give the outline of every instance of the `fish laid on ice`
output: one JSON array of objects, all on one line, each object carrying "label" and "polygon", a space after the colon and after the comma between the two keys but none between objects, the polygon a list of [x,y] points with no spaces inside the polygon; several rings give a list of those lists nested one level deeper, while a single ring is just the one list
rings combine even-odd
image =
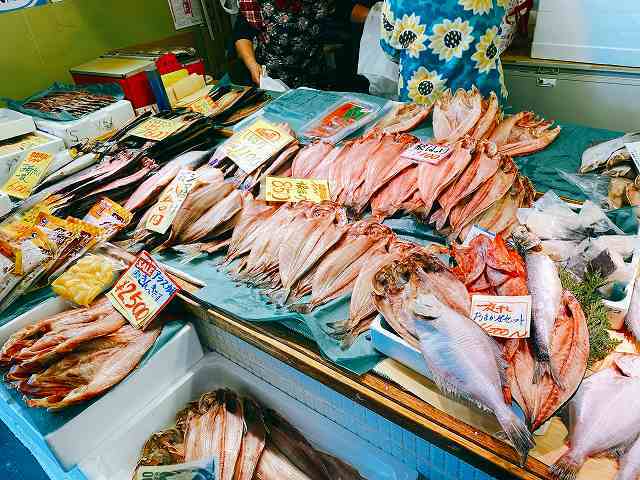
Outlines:
[{"label": "fish laid on ice", "polygon": [[380,120],[374,126],[374,131],[380,131],[384,133],[402,133],[410,131],[414,129],[427,118],[432,109],[432,105],[424,105],[413,103],[402,103],[395,106]]},{"label": "fish laid on ice", "polygon": [[556,264],[546,255],[541,253],[529,252],[525,258],[527,269],[527,281],[532,299],[532,333],[536,365],[534,370],[533,383],[537,383],[546,373],[550,374],[553,380],[559,387],[563,388],[563,380],[558,367],[554,358],[551,358],[551,343],[555,322],[560,310],[562,295],[562,287]]},{"label": "fish laid on ice", "polygon": [[17,385],[17,389],[22,393],[33,398],[26,400],[28,406],[56,410],[90,400],[123,380],[138,364],[144,355],[155,342],[161,331],[161,327],[151,327],[143,332],[127,324],[111,334],[83,343],[71,353],[63,357],[42,372],[34,374]]},{"label": "fish laid on ice", "polygon": [[453,143],[470,133],[476,125],[482,114],[482,96],[474,86],[470,92],[460,89],[453,95],[448,91],[435,103],[433,111],[433,124],[434,138],[437,143],[445,142]]},{"label": "fish laid on ice", "polygon": [[640,141],[640,132],[632,132],[620,137],[598,144],[586,149],[583,153],[581,166],[579,172],[584,173],[592,172],[606,166],[611,158],[616,157],[628,159],[630,157],[625,145],[627,143],[632,143]]},{"label": "fish laid on ice", "polygon": [[[633,354],[615,354],[614,364],[591,375],[583,381],[575,396],[568,402],[569,423],[568,427],[570,448],[550,469],[552,477],[563,480],[573,480],[588,457],[609,453],[618,456],[627,450],[637,439],[640,433],[640,356]],[[632,456],[627,458],[627,463],[636,460]],[[634,465],[625,465],[625,471],[630,468]]]},{"label": "fish laid on ice", "polygon": [[418,167],[418,188],[423,204],[425,215],[428,215],[437,199],[440,195],[464,170],[468,165],[471,160],[471,156],[472,152],[475,147],[475,143],[468,138],[464,138],[454,145],[453,150],[448,157],[437,164],[433,164],[426,162],[422,162]]},{"label": "fish laid on ice", "polygon": [[441,208],[432,215],[431,221],[436,223],[436,229],[440,230],[445,224],[451,211],[458,203],[462,202],[465,198],[473,193],[496,173],[501,163],[501,158],[497,153],[497,148],[494,143],[484,142],[477,147],[472,161],[464,171],[438,199]]}]

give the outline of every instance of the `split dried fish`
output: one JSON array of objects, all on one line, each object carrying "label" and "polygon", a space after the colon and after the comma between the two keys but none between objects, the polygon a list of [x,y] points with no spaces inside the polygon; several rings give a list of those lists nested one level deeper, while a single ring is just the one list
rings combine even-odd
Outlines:
[{"label": "split dried fish", "polygon": [[454,143],[471,132],[478,122],[482,114],[482,96],[474,86],[470,92],[460,89],[453,96],[449,90],[436,103],[433,110],[433,128],[435,141],[439,143],[443,142]]},{"label": "split dried fish", "polygon": [[433,107],[432,105],[424,105],[413,103],[402,103],[395,106],[381,119],[373,126],[373,131],[380,131],[383,133],[402,133],[410,131],[414,129],[426,119],[430,113]]}]

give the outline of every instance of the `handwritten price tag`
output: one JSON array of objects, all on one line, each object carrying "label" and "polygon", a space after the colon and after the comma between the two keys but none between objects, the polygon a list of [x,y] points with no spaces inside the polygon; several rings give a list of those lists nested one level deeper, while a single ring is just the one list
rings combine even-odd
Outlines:
[{"label": "handwritten price tag", "polygon": [[203,97],[190,104],[188,108],[193,111],[201,114],[205,116],[210,116],[218,112],[218,107],[216,103],[208,96]]},{"label": "handwritten price tag", "polygon": [[296,202],[306,200],[318,203],[330,199],[328,180],[307,179],[299,179],[284,177],[275,177],[267,176],[265,183],[265,198],[267,201],[284,202]]},{"label": "handwritten price tag", "polygon": [[197,182],[198,176],[194,171],[188,170],[181,170],[168,187],[153,208],[145,225],[146,229],[163,234],[169,229],[179,209],[190,192]]},{"label": "handwritten price tag", "polygon": [[417,162],[424,162],[432,164],[437,164],[446,158],[451,154],[452,150],[451,145],[443,144],[423,143],[421,142],[404,151],[401,156],[407,158],[411,159]]},{"label": "handwritten price tag", "polygon": [[228,157],[242,169],[245,173],[250,174],[258,167],[294,140],[290,134],[280,127],[259,119],[246,129],[234,134],[225,144],[224,148]]},{"label": "handwritten price tag", "polygon": [[42,178],[53,159],[53,155],[45,152],[37,151],[31,151],[18,165],[12,175],[2,188],[4,192],[13,197],[21,199],[25,199],[29,197],[32,191]]},{"label": "handwritten price tag", "polygon": [[147,327],[157,315],[172,299],[178,293],[178,286],[171,281],[147,252],[143,251],[138,255],[133,263],[118,280],[112,289],[107,295],[114,307],[136,328],[143,329]]},{"label": "handwritten price tag", "polygon": [[504,296],[472,295],[471,318],[477,323],[491,336],[506,338],[528,338],[530,334],[531,312],[531,296]]},{"label": "handwritten price tag", "polygon": [[135,136],[158,141],[162,140],[172,134],[184,125],[183,121],[153,117],[147,120],[130,131],[129,134]]}]

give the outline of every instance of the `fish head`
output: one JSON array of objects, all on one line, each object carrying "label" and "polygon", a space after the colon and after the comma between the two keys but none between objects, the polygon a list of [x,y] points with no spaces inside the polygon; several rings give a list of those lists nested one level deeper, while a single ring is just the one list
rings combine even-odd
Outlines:
[{"label": "fish head", "polygon": [[396,295],[402,292],[402,291],[409,282],[411,277],[412,271],[410,263],[402,260],[395,260],[379,268],[373,278],[372,285],[373,293],[379,296],[388,295]]}]

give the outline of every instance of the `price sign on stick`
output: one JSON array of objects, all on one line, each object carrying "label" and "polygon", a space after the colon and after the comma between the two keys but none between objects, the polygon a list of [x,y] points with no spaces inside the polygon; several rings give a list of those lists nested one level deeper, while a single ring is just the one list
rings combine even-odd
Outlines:
[{"label": "price sign on stick", "polygon": [[157,315],[172,299],[177,293],[179,288],[164,272],[147,252],[143,251],[136,258],[132,265],[127,269],[107,295],[114,307],[136,328],[143,329],[147,327]]}]

